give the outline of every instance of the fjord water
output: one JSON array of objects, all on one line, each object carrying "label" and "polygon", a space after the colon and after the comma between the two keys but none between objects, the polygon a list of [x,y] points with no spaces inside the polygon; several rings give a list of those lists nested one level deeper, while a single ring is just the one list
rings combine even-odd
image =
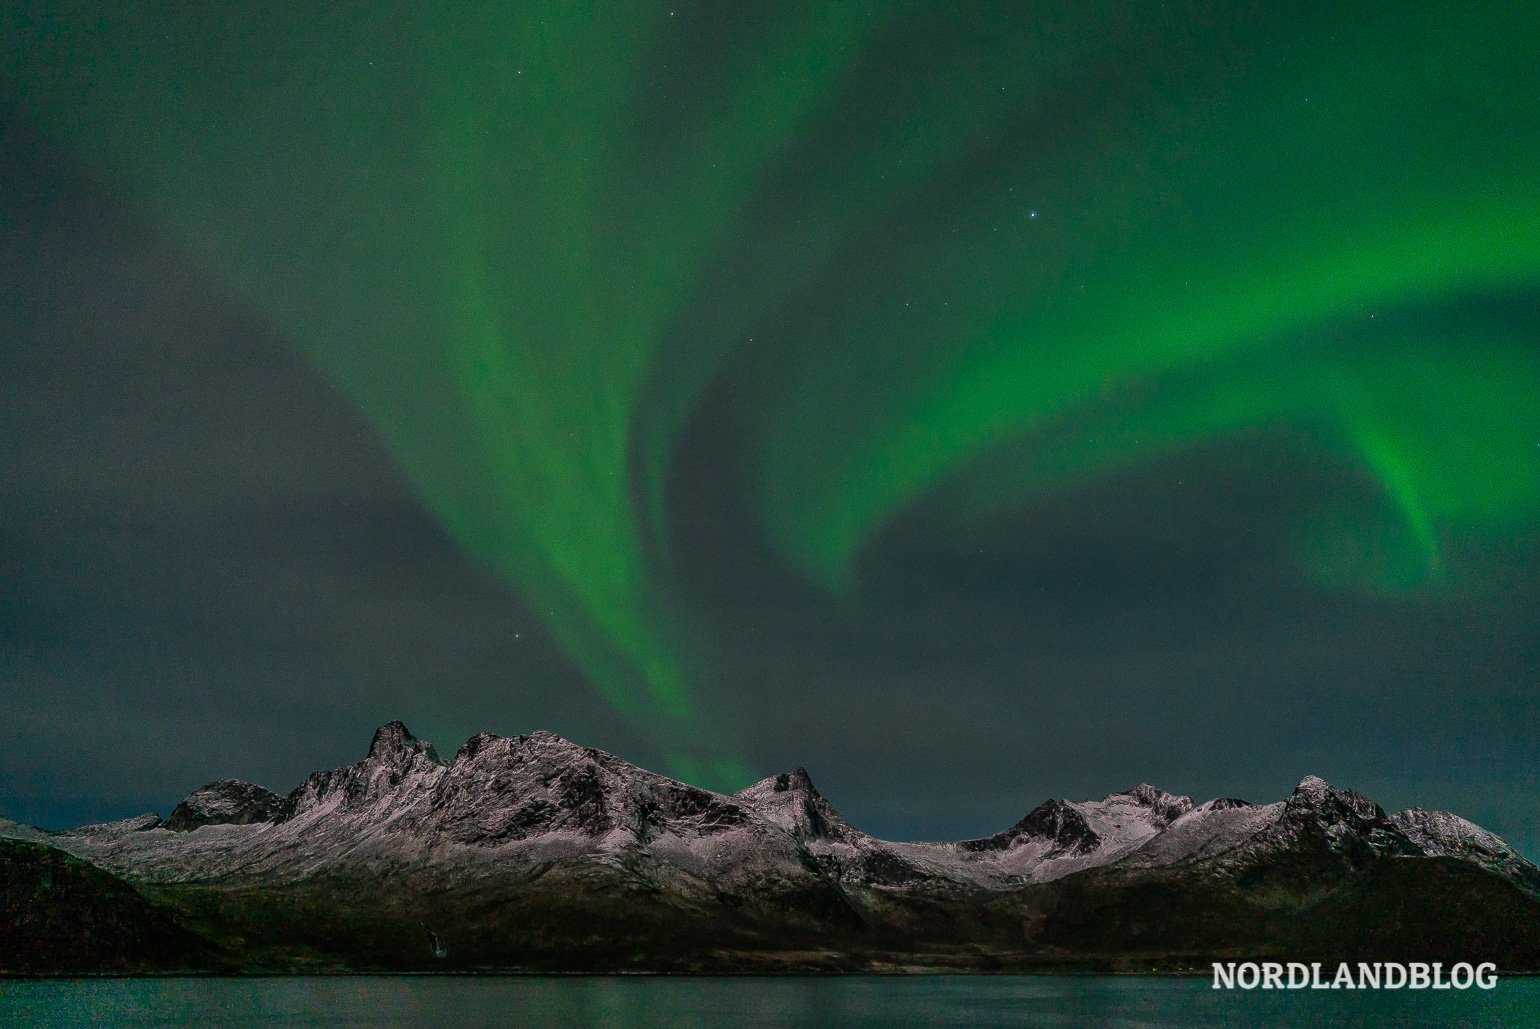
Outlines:
[{"label": "fjord water", "polygon": [[249,1029],[299,1029],[303,1027],[494,1027],[498,1026],[781,1027],[1097,1027],[1103,1029],[1199,1029],[1206,1027],[1492,1027],[1540,1024],[1540,979],[1505,979],[1492,991],[1243,992],[1214,990],[1209,980],[1131,977],[966,976],[962,977],[738,978],[563,977],[559,978],[379,977],[175,978],[0,981],[0,1026],[108,1026],[131,1029],[193,1025]]}]

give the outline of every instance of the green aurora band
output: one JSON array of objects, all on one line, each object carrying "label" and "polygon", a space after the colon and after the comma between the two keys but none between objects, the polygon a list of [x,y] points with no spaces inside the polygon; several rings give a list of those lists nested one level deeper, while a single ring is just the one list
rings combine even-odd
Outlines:
[{"label": "green aurora band", "polygon": [[676,445],[718,382],[750,383],[746,464],[768,541],[809,583],[859,603],[856,557],[887,523],[923,505],[960,532],[1059,488],[1194,446],[1265,430],[1372,478],[1380,496],[1278,513],[1279,539],[1305,580],[1326,588],[1435,596],[1501,579],[1500,543],[1540,524],[1540,64],[1540,6],[1523,3],[642,4],[614,3],[339,5],[274,3],[65,5],[17,1],[0,13],[5,92],[58,146],[150,214],[333,378],[379,427],[426,500],[466,550],[517,585],[607,699],[651,729],[683,777],[722,784],[742,776],[692,696],[712,674],[690,636],[672,556],[667,482]]}]

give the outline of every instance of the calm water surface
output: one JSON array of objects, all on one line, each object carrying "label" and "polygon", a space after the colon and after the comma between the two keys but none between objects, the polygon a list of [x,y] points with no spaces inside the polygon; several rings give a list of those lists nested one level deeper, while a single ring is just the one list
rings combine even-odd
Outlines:
[{"label": "calm water surface", "polygon": [[752,1027],[1041,1027],[1086,1026],[1125,1029],[1201,1029],[1205,1027],[1540,1027],[1540,979],[1503,980],[1494,991],[1322,993],[1214,991],[1208,981],[1111,977],[950,977],[799,979],[507,978],[319,978],[0,981],[0,1026],[223,1027],[434,1027],[533,1026]]}]

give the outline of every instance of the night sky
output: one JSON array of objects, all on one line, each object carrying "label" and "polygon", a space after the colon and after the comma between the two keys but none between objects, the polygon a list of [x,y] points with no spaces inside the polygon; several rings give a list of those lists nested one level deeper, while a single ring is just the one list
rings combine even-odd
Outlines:
[{"label": "night sky", "polygon": [[1448,807],[1540,854],[1540,66],[1540,8],[1515,4],[392,4],[66,5],[17,1],[0,11],[0,815],[53,827],[169,807],[205,780],[234,775],[286,792],[311,770],[357,760],[375,726],[397,716],[448,753],[473,732],[548,729],[699,784],[727,789],[800,764],[856,825],[889,838],[956,838],[997,832],[1047,796],[1086,798],[1147,781],[1182,794],[1276,800],[1310,772],[1397,806]]}]

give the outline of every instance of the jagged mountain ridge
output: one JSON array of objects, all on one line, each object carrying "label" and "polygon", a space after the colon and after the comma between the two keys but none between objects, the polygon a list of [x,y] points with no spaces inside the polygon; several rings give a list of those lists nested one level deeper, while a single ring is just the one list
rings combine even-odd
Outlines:
[{"label": "jagged mountain ridge", "polygon": [[1259,806],[1227,797],[1200,803],[1144,785],[1091,802],[1048,801],[993,837],[957,842],[883,842],[849,824],[799,767],[729,795],[698,789],[548,733],[472,736],[449,762],[395,721],[377,731],[362,762],[312,774],[285,798],[237,780],[219,780],[191,793],[164,822],[155,814],[55,833],[0,822],[0,836],[25,837],[91,862],[190,930],[209,947],[207,967],[243,971],[589,971],[754,972],[1200,968],[1214,955],[1467,958],[1484,953],[1507,968],[1540,969],[1540,872],[1494,835],[1451,814],[1413,809],[1389,816],[1369,799],[1308,776],[1287,800]]},{"label": "jagged mountain ridge", "polygon": [[585,860],[624,870],[651,887],[695,894],[754,889],[768,881],[824,880],[838,888],[954,893],[1005,891],[1099,867],[1128,871],[1201,864],[1217,869],[1250,865],[1311,847],[1351,867],[1373,858],[1449,857],[1475,865],[1528,891],[1540,893],[1540,872],[1494,835],[1452,814],[1412,809],[1390,816],[1366,797],[1307,776],[1287,801],[1258,806],[1227,797],[1199,804],[1144,784],[1093,802],[1047,801],[1001,834],[948,844],[879,841],[848,824],[799,767],[728,796],[701,790],[543,731],[509,738],[483,734],[470,738],[449,763],[397,721],[376,731],[366,758],[355,765],[314,773],[282,801],[260,787],[224,779],[193,792],[165,823],[152,816],[53,834],[51,843],[138,883],[295,881],[317,874],[419,873],[457,879],[560,860]]}]

